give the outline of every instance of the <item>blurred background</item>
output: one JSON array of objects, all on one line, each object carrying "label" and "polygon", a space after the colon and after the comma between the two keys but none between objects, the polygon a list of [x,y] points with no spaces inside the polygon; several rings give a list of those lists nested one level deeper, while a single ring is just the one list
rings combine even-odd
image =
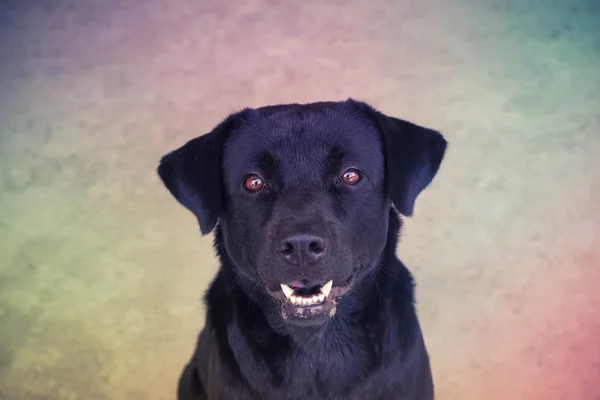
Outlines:
[{"label": "blurred background", "polygon": [[600,3],[596,0],[396,0],[347,1],[201,0],[103,0],[1,0],[0,9],[0,398],[4,400],[173,400],[180,371],[190,355],[205,317],[201,297],[217,267],[210,236],[201,238],[195,218],[172,199],[154,172],[160,156],[210,129],[229,113],[246,106],[354,98],[367,101],[384,112],[444,132],[451,146],[435,182],[419,197],[414,218],[407,221],[398,254],[416,276],[418,309],[433,368],[438,399],[479,400],[600,400]]}]

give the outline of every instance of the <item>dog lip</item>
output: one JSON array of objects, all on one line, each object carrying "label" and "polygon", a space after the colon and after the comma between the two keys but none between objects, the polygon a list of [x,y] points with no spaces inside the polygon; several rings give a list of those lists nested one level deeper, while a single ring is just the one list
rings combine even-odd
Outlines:
[{"label": "dog lip", "polygon": [[283,301],[286,299],[286,298],[282,290],[280,289],[276,290],[272,290],[267,286],[266,285],[266,290],[269,295],[276,300]]}]

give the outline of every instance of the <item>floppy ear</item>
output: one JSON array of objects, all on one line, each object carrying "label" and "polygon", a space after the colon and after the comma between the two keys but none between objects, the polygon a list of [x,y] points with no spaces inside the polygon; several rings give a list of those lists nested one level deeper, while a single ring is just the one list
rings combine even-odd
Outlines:
[{"label": "floppy ear", "polygon": [[445,153],[447,146],[447,142],[441,134],[437,131],[419,126],[410,122],[387,116],[365,103],[356,102],[360,107],[376,125],[380,131],[383,140],[386,163],[387,184],[391,198],[397,210],[405,216],[412,216],[416,199],[423,189],[427,187],[436,175]]},{"label": "floppy ear", "polygon": [[215,226],[223,209],[224,194],[221,159],[225,141],[232,126],[233,114],[222,122],[210,132],[189,141],[181,147],[162,157],[157,170],[159,176],[166,187],[179,203],[185,207],[197,217],[202,235],[210,233]]}]

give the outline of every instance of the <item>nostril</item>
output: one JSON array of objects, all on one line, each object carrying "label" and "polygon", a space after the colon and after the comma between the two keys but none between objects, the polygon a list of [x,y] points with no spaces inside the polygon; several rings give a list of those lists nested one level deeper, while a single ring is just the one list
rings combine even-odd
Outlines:
[{"label": "nostril", "polygon": [[284,241],[281,246],[280,249],[282,255],[287,256],[291,255],[294,251],[294,247],[292,243],[288,241]]},{"label": "nostril", "polygon": [[323,243],[320,241],[313,241],[309,243],[309,250],[312,254],[317,255],[319,255],[323,253],[325,249]]}]

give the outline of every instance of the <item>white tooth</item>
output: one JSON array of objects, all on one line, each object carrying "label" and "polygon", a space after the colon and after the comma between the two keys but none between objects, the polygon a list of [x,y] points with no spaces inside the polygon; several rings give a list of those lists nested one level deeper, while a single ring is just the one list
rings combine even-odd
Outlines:
[{"label": "white tooth", "polygon": [[319,300],[319,302],[324,302],[326,296],[323,294],[319,294],[318,298]]},{"label": "white tooth", "polygon": [[302,301],[303,301],[303,305],[308,305],[309,303],[309,299],[305,298],[303,298]]},{"label": "white tooth", "polygon": [[318,302],[319,301],[319,297],[317,295],[313,295],[312,300],[312,302],[313,304]]},{"label": "white tooth", "polygon": [[292,304],[296,304],[296,296],[292,295],[289,298],[292,303]]},{"label": "white tooth", "polygon": [[331,290],[333,284],[333,280],[331,280],[321,287],[321,293],[325,296],[327,297],[329,294]]},{"label": "white tooth", "polygon": [[280,284],[280,286],[286,298],[290,298],[290,295],[291,297],[294,291],[294,290],[287,285],[285,284]]}]

